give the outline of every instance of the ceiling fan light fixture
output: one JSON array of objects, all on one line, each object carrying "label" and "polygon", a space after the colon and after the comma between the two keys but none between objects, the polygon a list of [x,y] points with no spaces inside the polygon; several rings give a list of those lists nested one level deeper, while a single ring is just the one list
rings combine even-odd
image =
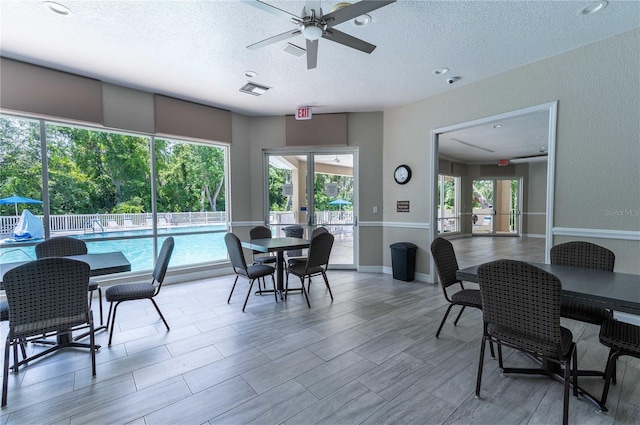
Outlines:
[{"label": "ceiling fan light fixture", "polygon": [[363,26],[369,24],[372,20],[371,16],[367,14],[364,14],[354,19],[354,21],[353,21],[356,26]]},{"label": "ceiling fan light fixture", "polygon": [[72,15],[71,14],[71,10],[67,7],[61,4],[51,1],[44,1],[42,5],[51,11],[59,15],[66,16]]},{"label": "ceiling fan light fixture", "polygon": [[301,31],[306,40],[314,41],[321,38],[323,34],[323,29],[318,22],[311,22],[309,23],[305,23]]},{"label": "ceiling fan light fixture", "polygon": [[603,0],[602,1],[598,1],[594,2],[583,8],[577,13],[580,15],[589,15],[600,11],[607,7],[609,1]]}]

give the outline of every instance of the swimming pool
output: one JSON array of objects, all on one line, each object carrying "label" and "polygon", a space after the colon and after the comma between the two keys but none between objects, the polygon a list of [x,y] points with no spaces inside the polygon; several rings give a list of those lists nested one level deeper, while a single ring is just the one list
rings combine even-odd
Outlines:
[{"label": "swimming pool", "polygon": [[[174,237],[175,245],[169,267],[185,266],[208,262],[225,260],[227,256],[226,246],[224,242],[225,225],[214,225],[216,226],[178,227],[158,229],[158,247],[164,242],[169,233]],[[89,253],[98,253],[120,251],[125,255],[131,264],[133,272],[153,269],[154,263],[152,229],[138,229],[72,236],[86,241]],[[18,243],[3,244],[0,250],[0,264],[35,259],[35,246],[22,246]],[[194,231],[209,231],[213,233],[183,234]],[[102,239],[106,237],[115,237],[124,239]],[[139,237],[134,239],[125,239],[132,236]],[[150,237],[140,237],[146,235]]]}]

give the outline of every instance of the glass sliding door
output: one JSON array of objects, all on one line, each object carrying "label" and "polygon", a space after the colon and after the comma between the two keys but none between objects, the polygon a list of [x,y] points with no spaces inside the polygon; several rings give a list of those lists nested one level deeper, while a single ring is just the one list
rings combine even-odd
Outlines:
[{"label": "glass sliding door", "polygon": [[275,237],[288,236],[296,236],[309,237],[314,229],[321,226],[327,228],[335,237],[330,263],[334,266],[349,268],[355,267],[355,254],[356,204],[355,190],[357,186],[354,174],[355,153],[342,151],[336,152],[287,151],[289,152],[266,153],[265,159],[267,174],[267,193],[265,197],[267,201],[265,222],[269,225]]},{"label": "glass sliding door", "polygon": [[518,236],[520,232],[520,179],[473,179],[472,215],[472,235],[509,235]]},{"label": "glass sliding door", "polygon": [[354,266],[354,235],[355,225],[354,206],[355,198],[354,193],[353,154],[313,154],[313,168],[314,218],[313,227],[322,226],[328,229],[335,236],[330,263],[334,265]]},{"label": "glass sliding door", "polygon": [[460,177],[440,174],[438,177],[438,233],[456,233],[460,232]]}]

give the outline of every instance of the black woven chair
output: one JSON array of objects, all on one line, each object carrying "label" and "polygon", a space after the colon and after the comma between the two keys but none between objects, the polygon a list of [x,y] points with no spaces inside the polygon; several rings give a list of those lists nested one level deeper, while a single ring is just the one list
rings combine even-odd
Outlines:
[{"label": "black woven chair", "polygon": [[304,282],[307,277],[309,278],[309,289],[311,282],[311,276],[322,275],[326,286],[333,302],[333,296],[326,273],[334,240],[334,236],[328,232],[322,232],[311,239],[306,262],[292,265],[287,268],[285,292],[285,301],[287,296],[289,281],[289,275],[291,274],[299,277],[301,282],[301,290],[305,297],[309,308],[310,304],[307,292]]},{"label": "black woven chair", "polygon": [[[52,238],[38,244],[35,247],[36,258],[57,257],[63,257],[77,255],[83,255],[88,253],[87,247],[84,241],[75,238],[64,236]],[[96,281],[90,279],[88,288],[89,294],[89,304],[91,308],[94,291],[98,290],[100,320],[100,326],[95,330],[106,329],[104,325],[103,318],[102,289]]]},{"label": "black woven chair", "polygon": [[[482,309],[482,304],[480,292],[476,289],[465,289],[463,283],[455,276],[459,268],[453,245],[447,240],[438,236],[432,243],[430,248],[436,267],[441,285],[446,299],[449,303],[448,308],[442,320],[436,333],[437,339],[453,306],[458,305],[462,307],[453,324],[456,325],[466,307],[470,307]],[[461,290],[449,296],[447,288],[459,283]]]},{"label": "black woven chair", "polygon": [[569,389],[572,363],[574,371],[573,376],[573,393],[577,398],[577,354],[571,331],[560,326],[561,282],[557,277],[525,262],[510,260],[500,260],[481,265],[478,269],[478,275],[482,300],[484,328],[479,363],[475,397],[480,397],[480,391],[486,342],[495,342],[498,346],[499,366],[503,373],[541,374],[552,376],[552,371],[545,368],[503,368],[502,345],[530,354],[543,361],[557,364],[564,369],[564,388],[563,423],[568,424]]},{"label": "black woven chair", "polygon": [[[0,321],[8,321],[9,319],[9,305],[7,301],[6,300],[2,300],[1,302],[0,300]],[[25,359],[27,358],[26,349],[24,342],[23,344],[20,344],[22,354]]]},{"label": "black woven chair", "polygon": [[[257,226],[250,229],[249,233],[250,239],[268,239],[272,238],[272,232],[269,227],[263,226]],[[254,264],[275,264],[277,259],[274,255],[260,255],[264,253],[257,251],[252,251]]]},{"label": "black woven chair", "polygon": [[20,361],[18,359],[17,346],[44,337],[67,335],[76,330],[89,328],[92,375],[96,376],[95,351],[95,336],[92,313],[87,301],[87,289],[90,273],[89,265],[80,261],[64,258],[46,258],[27,263],[8,271],[4,276],[3,281],[9,306],[9,326],[4,355],[2,407],[7,403],[8,376],[11,346],[14,359],[13,371],[17,373],[20,366],[69,345],[57,345]]},{"label": "black woven chair", "polygon": [[[600,270],[613,272],[615,263],[615,254],[607,248],[588,242],[580,241],[572,241],[551,247],[550,254],[551,263],[557,265]],[[605,321],[613,318],[613,314],[611,311],[601,307],[591,306],[571,301],[561,300],[561,317],[592,324],[600,326]],[[600,376],[604,377],[605,371],[589,370],[581,370],[577,372],[581,376]]]},{"label": "black woven chair", "polygon": [[249,289],[244,302],[242,310],[244,313],[255,280],[262,278],[269,275],[271,276],[274,289],[274,297],[277,303],[277,294],[274,276],[275,269],[270,266],[262,264],[256,264],[247,266],[240,241],[236,235],[228,232],[225,236],[225,242],[230,259],[231,264],[236,274],[235,280],[228,298],[228,303],[230,303],[231,298],[239,278],[242,277],[250,281]]},{"label": "black woven chair", "polygon": [[174,247],[174,241],[173,237],[168,237],[163,243],[154,268],[152,281],[139,283],[115,285],[108,288],[105,293],[106,299],[110,304],[109,312],[107,322],[110,328],[110,332],[108,345],[111,345],[113,333],[115,325],[116,312],[120,303],[127,301],[146,299],[150,300],[164,323],[168,331],[170,330],[169,326],[154,299],[160,291],[166,274],[167,269]]},{"label": "black woven chair", "polygon": [[[551,247],[550,254],[551,264],[565,266],[610,271],[614,271],[615,261],[615,254],[608,249],[592,243],[581,241],[573,241]],[[613,314],[607,309],[563,300],[561,303],[561,317],[567,318],[593,324],[600,326],[606,320],[613,318]]]},{"label": "black woven chair", "polygon": [[601,404],[605,406],[611,382],[616,383],[616,361],[619,356],[632,356],[640,359],[640,326],[611,319],[604,322],[601,326],[599,338],[601,343],[610,348],[605,374],[605,383],[601,399]]},{"label": "black woven chair", "polygon": [[[250,229],[249,233],[250,239],[268,239],[272,238],[272,233],[271,229],[265,226],[257,226]],[[264,253],[257,251],[252,251],[253,264],[260,264],[264,265],[271,264],[275,264],[277,260],[277,257],[273,255],[264,255]],[[258,282],[260,292],[262,290],[260,280]],[[266,290],[266,282],[264,281],[264,277],[262,277],[262,282],[265,286]]]},{"label": "black woven chair", "polygon": [[[290,266],[307,263],[306,262],[309,256],[294,256],[290,257],[287,257],[287,265]],[[310,240],[311,239],[312,239],[316,236],[323,233],[328,233],[328,230],[324,227],[318,227],[312,232]]]}]

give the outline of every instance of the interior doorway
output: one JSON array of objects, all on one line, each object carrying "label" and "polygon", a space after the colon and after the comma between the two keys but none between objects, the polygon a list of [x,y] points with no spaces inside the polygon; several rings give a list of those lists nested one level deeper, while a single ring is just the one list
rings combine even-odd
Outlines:
[{"label": "interior doorway", "polygon": [[[533,211],[534,216],[527,218],[530,224],[532,217],[545,219],[540,225],[539,237],[544,237],[545,242],[544,259],[549,263],[549,251],[552,245],[552,235],[554,203],[556,123],[557,123],[557,101],[544,104],[431,130],[431,157],[432,172],[430,181],[432,208],[429,214],[429,222],[435,224],[439,217],[438,186],[441,162],[453,159],[449,156],[458,153],[472,155],[469,159],[460,161],[463,170],[467,164],[481,169],[483,164],[499,164],[506,158],[509,163],[536,162],[542,160],[546,163],[543,174],[546,178],[544,184],[531,186],[526,193],[529,181],[519,181],[520,194],[515,218],[518,234],[523,236],[523,214],[529,214],[522,203],[524,192],[530,200],[532,190],[539,192],[543,190],[538,196],[545,201],[536,203],[541,212]],[[508,137],[495,137],[494,131],[511,127],[509,124],[503,127],[504,123],[508,124],[519,123],[518,128],[525,132],[533,129],[542,133],[527,142],[522,138],[518,138],[518,142],[533,150],[529,153],[524,155],[514,153],[515,140],[508,144]],[[472,208],[463,201],[471,197],[464,195],[459,219],[471,225],[473,218]],[[441,150],[440,143],[448,143],[445,138],[452,135],[462,134],[472,135],[478,138],[471,142],[461,138],[457,138]],[[438,225],[431,225],[432,239],[438,236]],[[510,210],[504,212],[512,221],[514,212]],[[470,182],[467,187],[463,180],[463,190],[470,190]],[[432,258],[430,270],[436,270]],[[463,177],[465,170],[457,173]],[[481,174],[472,178],[483,178]],[[495,232],[495,227],[491,227],[491,233]],[[445,151],[452,146],[453,150]],[[492,214],[498,212],[491,209]],[[450,168],[455,172],[455,166]]]}]

